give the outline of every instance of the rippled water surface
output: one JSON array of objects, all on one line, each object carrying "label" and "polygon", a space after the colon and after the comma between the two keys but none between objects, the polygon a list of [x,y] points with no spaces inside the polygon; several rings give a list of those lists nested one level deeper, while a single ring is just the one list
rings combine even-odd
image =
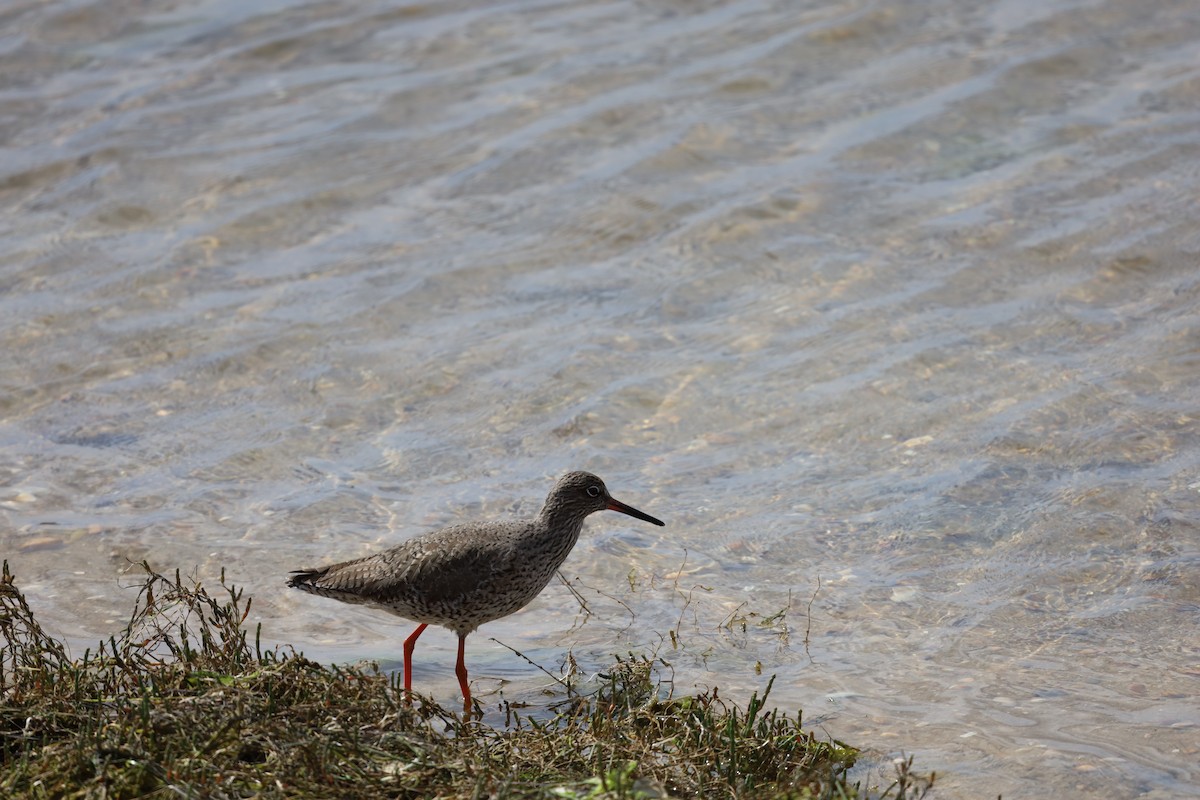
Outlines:
[{"label": "rippled water surface", "polygon": [[[542,703],[551,679],[489,638],[493,636],[555,673],[569,652],[586,675],[628,650],[662,656],[679,692],[713,684],[739,698],[777,676],[771,698],[882,759],[904,752],[939,774],[939,797],[1188,797],[1200,791],[1200,89],[1200,7],[1164,0],[721,2],[209,2],[144,4],[107,1],[0,3],[0,548],[48,626],[80,648],[114,631],[130,608],[130,560],[213,579],[222,567],[252,595],[268,636],[326,660],[397,662],[406,623],[284,589],[286,570],[362,554],[447,522],[535,512],[556,475],[575,467],[600,472],[616,496],[669,522],[663,530],[612,514],[596,516],[563,571],[591,614],[558,582],[528,609],[471,637],[468,656],[479,696]],[[416,684],[453,705],[453,635],[430,630],[417,653]]]}]

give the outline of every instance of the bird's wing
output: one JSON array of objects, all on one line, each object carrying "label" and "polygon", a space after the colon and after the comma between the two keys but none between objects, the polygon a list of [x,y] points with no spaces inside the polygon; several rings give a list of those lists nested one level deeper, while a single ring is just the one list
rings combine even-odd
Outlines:
[{"label": "bird's wing", "polygon": [[451,550],[424,551],[420,557],[409,560],[404,571],[396,575],[394,579],[384,579],[378,587],[383,592],[394,590],[404,593],[414,591],[430,603],[451,602],[467,597],[490,583],[496,573],[507,560],[502,551],[489,542],[482,542],[471,539],[461,542]]},{"label": "bird's wing", "polygon": [[293,572],[289,585],[317,593],[333,595],[345,600],[387,604],[398,600],[437,604],[458,600],[489,584],[495,575],[508,565],[511,549],[504,536],[481,537],[478,531],[468,526],[452,526],[411,540],[374,555],[321,568]]}]

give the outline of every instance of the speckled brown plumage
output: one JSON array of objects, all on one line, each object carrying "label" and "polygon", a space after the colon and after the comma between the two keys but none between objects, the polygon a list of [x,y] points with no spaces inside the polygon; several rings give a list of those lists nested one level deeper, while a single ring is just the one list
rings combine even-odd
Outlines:
[{"label": "speckled brown plumage", "polygon": [[411,654],[416,639],[429,623],[447,627],[459,636],[459,657],[456,669],[464,697],[464,709],[470,711],[470,696],[463,656],[465,637],[481,625],[515,612],[530,602],[547,585],[575,545],[586,517],[598,510],[613,509],[660,526],[665,523],[612,498],[600,477],[584,472],[572,472],[563,476],[552,489],[540,514],[532,520],[515,522],[485,522],[454,525],[409,540],[372,556],[323,567],[293,571],[287,585],[314,594],[378,608],[421,623],[404,644],[405,690],[411,691]]}]

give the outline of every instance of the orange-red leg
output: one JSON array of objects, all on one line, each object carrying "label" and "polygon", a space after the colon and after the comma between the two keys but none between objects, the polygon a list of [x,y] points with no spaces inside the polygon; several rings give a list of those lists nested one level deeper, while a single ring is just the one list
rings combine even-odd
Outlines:
[{"label": "orange-red leg", "polygon": [[456,667],[456,674],[458,678],[464,701],[464,714],[469,714],[471,711],[471,697],[468,680],[468,675],[465,663],[465,635],[460,635],[458,645],[458,655]]},{"label": "orange-red leg", "polygon": [[403,650],[403,656],[404,688],[409,700],[411,700],[412,657],[416,641],[421,634],[426,628],[428,624],[420,624],[408,638],[404,641]]}]

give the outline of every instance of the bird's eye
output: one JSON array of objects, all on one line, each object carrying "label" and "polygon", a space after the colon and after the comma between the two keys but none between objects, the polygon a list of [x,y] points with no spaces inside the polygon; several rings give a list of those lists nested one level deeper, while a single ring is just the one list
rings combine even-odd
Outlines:
[{"label": "bird's eye", "polygon": [[594,498],[600,496],[600,491],[599,487],[595,485],[591,485],[585,490],[589,496]]}]

